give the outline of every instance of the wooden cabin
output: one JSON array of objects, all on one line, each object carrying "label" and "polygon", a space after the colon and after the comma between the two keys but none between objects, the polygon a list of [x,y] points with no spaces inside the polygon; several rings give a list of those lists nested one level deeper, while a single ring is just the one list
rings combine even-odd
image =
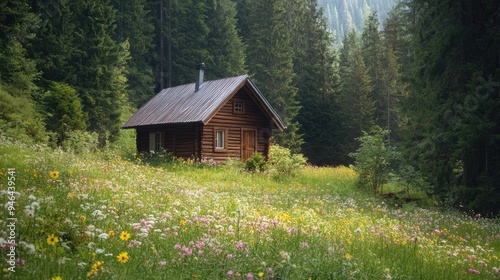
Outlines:
[{"label": "wooden cabin", "polygon": [[283,131],[286,127],[282,120],[249,77],[245,75],[203,82],[204,64],[198,64],[196,82],[189,84],[163,89],[139,109],[121,128],[128,129],[136,129],[136,144],[138,152],[156,152],[163,149],[178,157],[192,158],[198,161],[204,158],[213,160],[219,163],[231,158],[236,158],[245,161],[255,152],[261,152],[267,157],[273,130]]}]

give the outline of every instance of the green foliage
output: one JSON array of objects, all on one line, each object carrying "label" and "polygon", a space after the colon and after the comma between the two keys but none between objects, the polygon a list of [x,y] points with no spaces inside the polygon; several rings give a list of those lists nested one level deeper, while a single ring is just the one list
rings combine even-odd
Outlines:
[{"label": "green foliage", "polygon": [[361,38],[362,46],[361,46],[363,58],[365,63],[370,80],[371,90],[370,94],[375,104],[375,108],[373,113],[373,117],[377,125],[384,128],[389,131],[388,139],[394,138],[398,134],[400,121],[400,106],[399,102],[402,96],[406,95],[406,87],[400,78],[400,68],[393,50],[388,46],[388,42],[383,40],[382,33],[379,29],[379,24],[376,11],[370,15],[366,21]]},{"label": "green foliage", "polygon": [[68,132],[76,130],[85,130],[86,126],[86,120],[80,100],[74,88],[66,84],[53,82],[43,99],[44,107],[44,111],[46,115],[45,121],[47,129],[57,133],[58,137],[57,142],[59,144],[65,140]]},{"label": "green foliage", "polygon": [[269,158],[268,163],[275,178],[282,179],[295,176],[302,167],[306,164],[307,160],[302,154],[292,154],[289,148],[285,148],[275,144],[270,147],[269,154]]},{"label": "green foliage", "polygon": [[21,94],[28,96],[33,93],[36,88],[34,81],[39,75],[34,61],[27,56],[26,47],[34,37],[34,32],[38,29],[39,19],[30,9],[30,7],[25,1],[5,0],[0,3],[0,9],[1,13],[0,20],[0,81],[15,88],[17,92],[11,92],[11,94]]},{"label": "green foliage", "polygon": [[47,138],[43,122],[41,120],[40,114],[36,111],[35,106],[32,100],[25,96],[15,96],[11,94],[9,88],[5,87],[0,84],[0,129],[3,134],[14,138],[15,139],[26,141],[28,142],[33,140],[39,142],[46,142]]},{"label": "green foliage", "polygon": [[343,155],[342,162],[345,164],[351,161],[345,157],[349,153],[355,151],[358,147],[357,143],[353,140],[363,135],[363,131],[368,131],[375,123],[374,113],[376,108],[376,104],[372,92],[373,88],[372,83],[372,78],[368,72],[368,68],[364,61],[360,38],[353,29],[343,40],[343,45],[340,51],[339,73],[340,79],[340,91],[338,97],[340,112],[339,118],[341,139],[339,139],[341,152]]},{"label": "green foliage", "polygon": [[[411,63],[407,75],[410,82],[410,95],[404,104],[404,110],[408,116],[408,123],[404,133],[403,151],[408,159],[415,162],[420,171],[430,179],[436,194],[444,198],[452,197],[454,206],[461,205],[469,209],[486,213],[497,213],[500,209],[500,189],[498,184],[500,176],[500,145],[498,113],[500,106],[499,97],[500,79],[498,45],[499,31],[496,22],[499,7],[489,0],[479,1],[466,5],[450,0],[433,2],[417,1],[405,1],[407,13],[407,22],[412,23],[409,30],[411,37]],[[457,161],[462,163],[463,173],[458,178],[454,172]],[[465,20],[463,15],[474,15]],[[481,202],[488,197],[486,203]]]},{"label": "green foliage", "polygon": [[127,62],[127,70],[125,74],[127,78],[127,91],[128,99],[134,108],[138,108],[154,95],[154,80],[152,64],[155,58],[154,53],[154,28],[151,16],[146,8],[146,0],[140,0],[127,1],[119,0],[113,0],[112,4],[117,11],[117,28],[114,36],[117,42],[123,42],[128,39],[129,44],[130,58]]},{"label": "green foliage", "polygon": [[88,154],[97,151],[99,144],[98,134],[85,131],[77,130],[76,130],[66,132],[66,137],[62,143],[62,148],[66,151],[72,152],[76,154]]},{"label": "green foliage", "polygon": [[326,165],[339,164],[338,145],[340,132],[339,119],[339,108],[336,95],[339,82],[338,71],[338,58],[335,51],[331,51],[333,43],[322,10],[317,5],[317,0],[304,1],[305,7],[298,11],[302,24],[295,25],[296,30],[293,34],[292,42],[296,51],[294,58],[294,70],[296,74],[294,83],[298,89],[297,98],[300,103],[301,108],[297,116],[297,121],[300,125],[297,134],[302,137],[301,150],[292,150],[296,152],[301,151],[313,165]]},{"label": "green foliage", "polygon": [[208,50],[211,55],[212,61],[205,61],[207,65],[210,65],[210,71],[207,72],[207,79],[222,78],[239,75],[245,72],[245,47],[240,36],[238,34],[236,27],[236,15],[237,13],[235,3],[229,0],[213,0],[208,2],[208,12],[207,23],[210,31],[207,38],[208,44]]},{"label": "green foliage", "polygon": [[275,138],[278,144],[299,152],[302,142],[301,136],[297,133],[300,126],[295,119],[300,109],[297,97],[298,90],[293,81],[296,74],[293,70],[294,49],[292,43],[293,26],[300,24],[299,19],[295,16],[296,6],[283,0],[273,1],[259,0],[253,2],[248,16],[249,28],[249,36],[246,41],[248,46],[247,51],[247,62],[249,69],[249,73],[253,78],[256,84],[283,120],[286,126],[291,128]]},{"label": "green foliage", "polygon": [[391,174],[391,180],[399,185],[403,186],[407,197],[410,197],[410,190],[413,189],[417,191],[424,191],[429,194],[432,192],[431,187],[422,173],[416,169],[412,165],[408,164],[401,163],[395,174]]},{"label": "green foliage", "polygon": [[355,160],[355,168],[359,175],[358,181],[361,186],[369,189],[375,193],[381,192],[384,184],[388,181],[389,177],[390,166],[397,157],[399,155],[394,148],[387,145],[386,138],[388,131],[384,130],[377,126],[375,126],[371,129],[370,134],[363,132],[363,136],[356,139],[360,142],[360,146],[356,152],[348,154]]},{"label": "green foliage", "polygon": [[266,170],[267,169],[267,165],[266,160],[263,154],[259,152],[255,152],[250,158],[248,158],[245,164],[245,169],[251,172],[262,172]]}]

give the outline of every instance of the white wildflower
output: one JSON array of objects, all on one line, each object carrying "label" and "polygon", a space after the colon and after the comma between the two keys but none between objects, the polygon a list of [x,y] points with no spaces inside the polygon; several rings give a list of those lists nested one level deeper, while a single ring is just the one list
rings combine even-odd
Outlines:
[{"label": "white wildflower", "polygon": [[102,233],[97,236],[101,239],[108,239],[108,234],[106,233]]}]

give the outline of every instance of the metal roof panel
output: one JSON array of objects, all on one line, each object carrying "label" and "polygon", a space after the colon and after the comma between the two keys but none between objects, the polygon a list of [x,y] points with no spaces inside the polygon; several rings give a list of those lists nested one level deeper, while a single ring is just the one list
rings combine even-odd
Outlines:
[{"label": "metal roof panel", "polygon": [[195,83],[188,84],[164,89],[158,93],[142,106],[138,110],[121,128],[133,128],[143,126],[180,123],[185,123],[202,122],[206,124],[225,102],[241,88],[247,82],[262,104],[263,108],[281,130],[286,129],[285,125],[279,116],[255,85],[248,77],[248,75],[239,76],[205,82],[201,84],[199,90],[195,93]]}]

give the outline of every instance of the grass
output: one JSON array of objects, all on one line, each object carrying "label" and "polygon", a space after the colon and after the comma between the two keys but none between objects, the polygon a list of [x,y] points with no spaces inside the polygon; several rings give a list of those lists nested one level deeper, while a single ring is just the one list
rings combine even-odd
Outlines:
[{"label": "grass", "polygon": [[[306,167],[296,177],[279,180],[268,174],[243,172],[237,165],[224,166],[197,165],[182,161],[157,161],[117,156],[111,151],[83,156],[39,146],[18,143],[0,139],[0,202],[5,205],[12,200],[7,189],[10,176],[15,178],[14,240],[9,239],[11,216],[5,207],[0,218],[0,255],[8,261],[12,240],[16,243],[14,265],[4,261],[0,265],[4,279],[50,279],[58,276],[64,279],[286,279],[500,279],[500,226],[498,221],[434,208],[423,208],[413,204],[395,206],[394,201],[373,196],[353,186],[357,175],[347,167],[326,168]],[[15,174],[9,174],[9,168],[15,168]]]}]

